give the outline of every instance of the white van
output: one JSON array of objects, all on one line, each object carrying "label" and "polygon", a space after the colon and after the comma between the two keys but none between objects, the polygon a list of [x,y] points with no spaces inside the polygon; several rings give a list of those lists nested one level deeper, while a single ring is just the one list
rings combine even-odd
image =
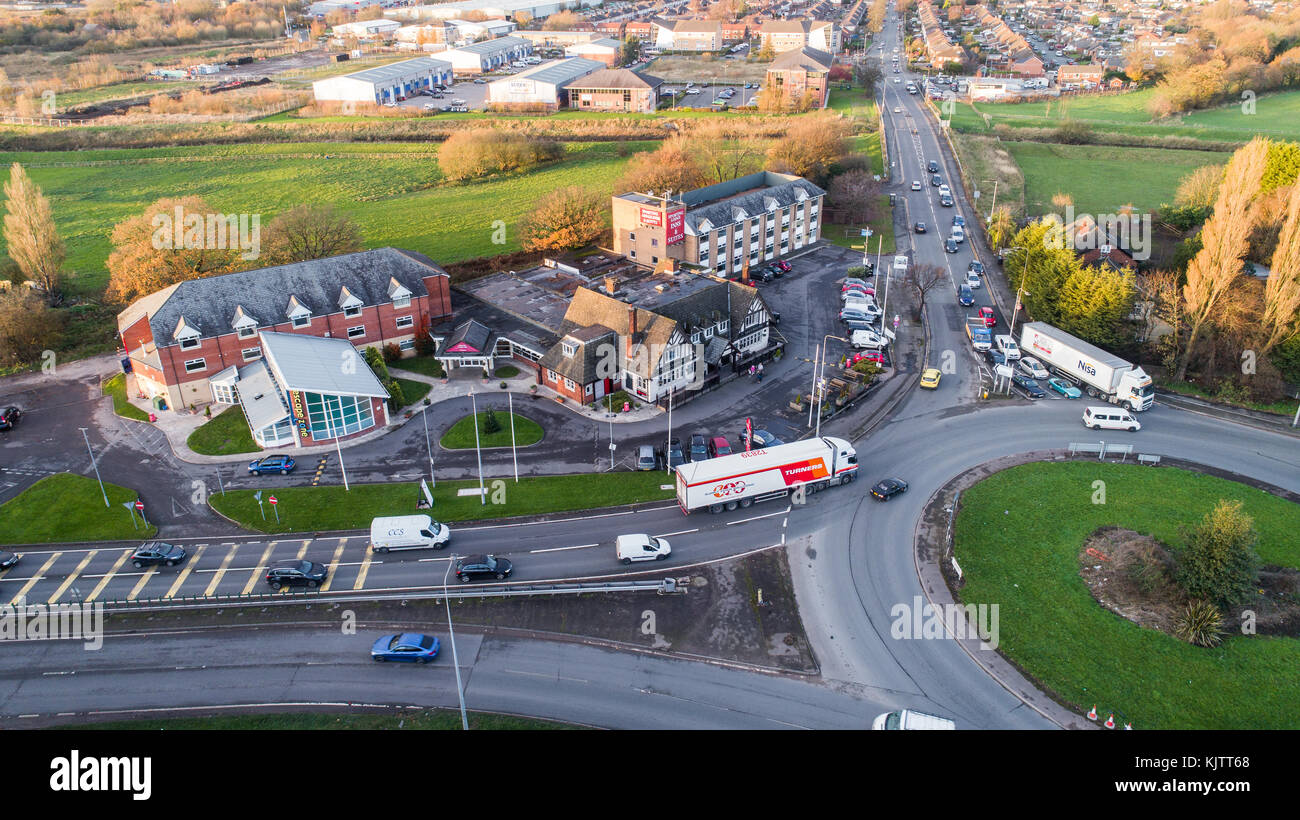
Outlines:
[{"label": "white van", "polygon": [[1091,429],[1121,429],[1135,432],[1140,430],[1141,424],[1131,413],[1117,407],[1101,406],[1087,406],[1084,411],[1082,421],[1085,426]]},{"label": "white van", "polygon": [[880,715],[873,720],[872,730],[955,730],[955,724],[952,720],[905,709]]},{"label": "white van", "polygon": [[442,549],[450,542],[450,530],[448,526],[435,521],[429,515],[412,515],[414,516],[382,517],[373,519],[371,529],[371,548],[378,553],[386,553],[393,550],[432,548]]},{"label": "white van", "polygon": [[1010,335],[1003,334],[995,336],[994,343],[997,349],[1003,353],[1008,362],[1019,360],[1021,355],[1018,347],[1015,341]]},{"label": "white van", "polygon": [[951,238],[959,243],[964,241],[965,237],[964,230],[962,226],[957,225],[952,227]]},{"label": "white van", "polygon": [[629,564],[635,561],[666,560],[671,553],[671,547],[665,539],[653,537],[646,534],[619,535],[616,540],[616,553],[619,560],[624,564]]}]

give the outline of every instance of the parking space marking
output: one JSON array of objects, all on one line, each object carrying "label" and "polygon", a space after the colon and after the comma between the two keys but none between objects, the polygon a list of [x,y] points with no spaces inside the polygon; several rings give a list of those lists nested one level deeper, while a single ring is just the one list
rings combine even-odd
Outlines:
[{"label": "parking space marking", "polygon": [[262,574],[262,569],[266,565],[273,550],[278,542],[270,541],[267,546],[257,564],[253,567],[252,572],[241,593],[245,595],[249,594]]},{"label": "parking space marking", "polygon": [[240,545],[234,544],[231,548],[212,578],[204,593],[205,596],[211,596],[215,592],[233,560]]},{"label": "parking space marking", "polygon": [[43,579],[45,574],[48,570],[62,554],[62,552],[54,552],[39,570],[23,585],[19,591],[10,601],[10,605],[16,605],[20,600],[24,599],[26,595],[35,585],[38,581]]},{"label": "parking space marking", "polygon": [[338,566],[348,540],[347,538],[340,538],[332,559],[328,567],[327,578],[320,588],[321,592],[328,591],[331,587],[335,572]]},{"label": "parking space marking", "polygon": [[114,564],[102,577],[100,581],[92,592],[85,600],[88,602],[95,600],[109,581],[114,576],[134,550],[126,549]]},{"label": "parking space marking", "polygon": [[56,604],[58,600],[84,570],[91,560],[97,554],[98,550],[91,550],[88,553],[48,601],[49,604]]},{"label": "parking space marking", "polygon": [[202,545],[197,548],[193,555],[189,557],[184,568],[168,591],[163,597],[167,599],[173,598],[185,581],[193,571],[198,561],[206,549],[206,545]]}]

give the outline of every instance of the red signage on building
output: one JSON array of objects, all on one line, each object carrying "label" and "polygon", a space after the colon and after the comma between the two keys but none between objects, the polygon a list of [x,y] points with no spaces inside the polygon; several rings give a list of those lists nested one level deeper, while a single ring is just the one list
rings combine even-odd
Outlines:
[{"label": "red signage on building", "polygon": [[645,226],[652,226],[657,227],[663,224],[662,212],[657,210],[644,207],[639,208],[639,219],[641,224]]},{"label": "red signage on building", "polygon": [[666,244],[671,245],[683,241],[685,236],[684,227],[684,220],[686,209],[683,207],[668,211],[667,215]]},{"label": "red signage on building", "polygon": [[480,353],[481,351],[464,342],[460,342],[447,349],[447,353],[458,352]]}]

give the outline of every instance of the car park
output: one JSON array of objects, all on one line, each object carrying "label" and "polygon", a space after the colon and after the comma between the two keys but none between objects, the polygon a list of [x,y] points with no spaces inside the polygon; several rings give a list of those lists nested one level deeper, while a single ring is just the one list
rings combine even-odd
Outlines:
[{"label": "car park", "polygon": [[1030,399],[1041,399],[1046,395],[1036,380],[1019,372],[1015,372],[1012,376],[1012,382],[1024,390]]},{"label": "car park", "polygon": [[923,234],[927,232],[926,226],[924,222],[916,222],[914,228],[914,232],[918,234]]},{"label": "car park", "polygon": [[321,563],[298,559],[287,559],[276,563],[267,572],[265,579],[272,589],[278,590],[286,586],[302,586],[313,588],[318,587],[325,582],[328,572],[326,567]]},{"label": "car park", "polygon": [[0,430],[6,431],[12,429],[18,422],[21,418],[22,412],[17,406],[7,406],[0,410]]},{"label": "car park", "polygon": [[0,571],[8,570],[17,564],[22,556],[12,552],[0,550]]},{"label": "car park", "polygon": [[619,535],[616,540],[616,555],[619,561],[626,565],[635,562],[665,560],[671,555],[671,547],[665,539],[644,534]]},{"label": "car park", "polygon": [[1045,379],[1049,377],[1047,369],[1036,359],[1032,357],[1022,357],[1017,364],[1018,369],[1030,377],[1036,379]]},{"label": "car park", "polygon": [[709,457],[714,457],[725,456],[731,454],[731,449],[729,443],[725,437],[720,436],[716,436],[709,439],[708,446]]},{"label": "car park", "polygon": [[248,467],[249,474],[259,476],[265,473],[278,473],[282,475],[286,475],[295,469],[296,463],[291,457],[284,455],[273,455],[251,462]]},{"label": "car park", "polygon": [[850,335],[850,344],[855,348],[883,348],[887,342],[883,337],[870,330],[860,329],[862,330],[854,330]]},{"label": "car park", "polygon": [[375,662],[416,662],[427,663],[435,659],[439,653],[440,643],[438,637],[415,633],[382,636],[372,644],[371,657]]},{"label": "car park", "polygon": [[937,389],[941,378],[941,373],[938,369],[930,368],[923,371],[919,384],[920,387],[928,389]]},{"label": "car park", "polygon": [[973,293],[968,285],[963,284],[958,287],[958,298],[960,305],[967,306],[973,305],[974,301]]},{"label": "car park", "polygon": [[986,327],[994,327],[997,323],[996,315],[992,307],[983,306],[978,309],[978,316],[984,319]]},{"label": "car park", "polygon": [[183,547],[162,542],[146,542],[134,551],[131,557],[131,562],[134,567],[139,568],[158,565],[175,566],[182,562],[186,557],[186,552]]},{"label": "car park", "polygon": [[1052,377],[1047,380],[1047,384],[1050,389],[1068,399],[1076,399],[1081,398],[1082,394],[1081,390],[1063,378],[1057,377]]},{"label": "car park", "polygon": [[708,460],[709,456],[710,458],[705,436],[698,433],[691,435],[689,442],[689,460],[693,462]]},{"label": "car park", "polygon": [[870,494],[877,499],[881,501],[886,501],[895,495],[906,492],[908,488],[908,484],[901,479],[891,477],[882,480],[872,487]]},{"label": "car park", "polygon": [[478,554],[465,556],[457,561],[455,572],[457,580],[463,583],[479,578],[494,578],[498,580],[503,580],[511,574],[513,570],[512,564],[509,560],[491,555]]}]

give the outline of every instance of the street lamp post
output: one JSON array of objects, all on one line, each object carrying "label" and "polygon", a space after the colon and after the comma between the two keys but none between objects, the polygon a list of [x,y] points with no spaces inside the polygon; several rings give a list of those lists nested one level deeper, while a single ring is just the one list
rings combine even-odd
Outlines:
[{"label": "street lamp post", "polygon": [[444,600],[448,620],[449,638],[452,648],[460,711],[462,720],[462,728],[467,731],[468,727],[463,689],[456,647],[449,600],[448,587],[448,580],[451,567],[457,556],[453,555],[448,558],[447,567],[444,576]]},{"label": "street lamp post", "polygon": [[97,464],[88,438],[87,427],[78,428],[83,434],[92,463],[92,467],[94,470],[107,508],[111,506],[106,494],[98,469]]},{"label": "street lamp post", "polygon": [[430,467],[431,481],[436,488],[436,478],[434,474],[434,461],[431,448],[431,442],[427,422],[427,405],[422,407],[421,411],[421,415],[424,427],[424,432],[426,440],[426,446]]},{"label": "street lamp post", "polygon": [[475,395],[471,387],[470,394],[472,405],[472,422],[475,433],[476,449],[476,456],[478,465],[481,505],[486,505],[486,497],[482,469],[480,439],[479,436],[479,421],[477,416]]},{"label": "street lamp post", "polygon": [[1015,246],[1007,250],[1020,250],[1025,252],[1025,258],[1022,268],[1022,276],[1016,294],[1016,299],[1010,324],[1009,333],[1014,341],[1014,329],[1019,310],[1021,306],[1022,295],[1029,295],[1023,288],[1028,269],[1029,255],[1029,248],[1021,246]]},{"label": "street lamp post", "polygon": [[826,354],[828,345],[826,344],[831,337],[848,343],[848,339],[831,334],[826,334],[823,341],[822,352],[822,360],[819,374],[815,385],[817,392],[816,425],[815,438],[820,438],[820,429],[821,407],[825,391],[824,384],[824,369]]}]

